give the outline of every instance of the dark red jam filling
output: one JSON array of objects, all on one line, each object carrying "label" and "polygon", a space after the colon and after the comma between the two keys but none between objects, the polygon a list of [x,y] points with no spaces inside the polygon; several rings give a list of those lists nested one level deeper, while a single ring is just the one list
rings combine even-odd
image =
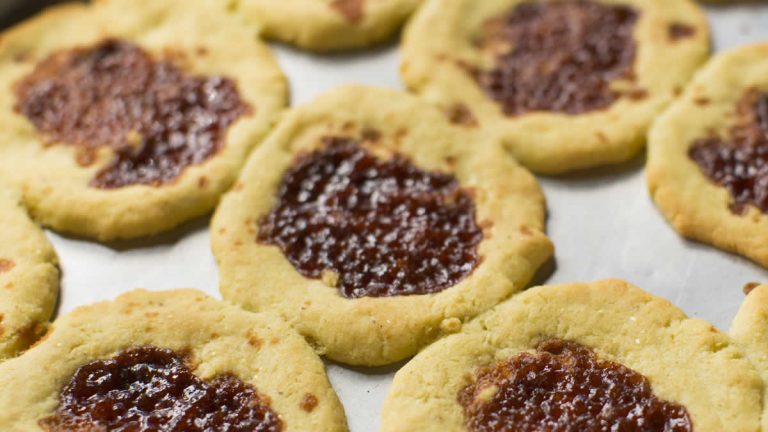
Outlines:
[{"label": "dark red jam filling", "polygon": [[401,155],[383,161],[363,148],[356,139],[342,137],[325,137],[323,149],[298,157],[285,175],[279,189],[276,206],[260,223],[258,238],[260,242],[278,246],[297,270],[307,277],[325,279],[329,273],[342,295],[348,298],[373,297],[435,293],[452,286],[469,275],[479,263],[477,248],[483,237],[483,232],[476,222],[474,201],[452,175],[421,170]]},{"label": "dark red jam filling", "polygon": [[40,425],[46,430],[54,432],[97,430],[134,432],[165,431],[180,432],[184,431],[279,432],[285,429],[282,420],[270,407],[268,400],[259,395],[253,387],[230,375],[224,375],[207,382],[193,375],[182,357],[170,350],[151,347],[141,347],[125,350],[111,359],[94,361],[79,368],[61,393],[58,407],[52,416],[40,421]]},{"label": "dark red jam filling", "polygon": [[78,146],[82,152],[78,161],[85,165],[92,163],[94,149],[107,145],[116,151],[116,159],[107,167],[101,170],[91,182],[92,187],[108,189],[137,184],[158,186],[172,181],[180,176],[186,167],[204,162],[223,148],[227,128],[250,109],[239,96],[234,80],[220,77],[195,77],[187,75],[169,60],[156,61],[142,48],[126,41],[109,39],[90,47],[61,51],[50,56],[38,64],[33,72],[20,81],[15,88],[17,100],[15,109],[28,118],[49,141]]},{"label": "dark red jam filling", "polygon": [[695,141],[689,151],[689,156],[699,167],[703,174],[715,183],[726,188],[732,197],[730,207],[733,212],[738,214],[742,213],[751,205],[759,209],[764,213],[768,213],[768,92],[760,92],[756,90],[749,90],[739,103],[737,109],[738,122],[731,129],[728,138],[715,135]]},{"label": "dark red jam filling", "polygon": [[629,6],[617,4],[611,5],[589,0],[552,0],[554,1],[521,3],[501,17],[490,20],[481,44],[496,53],[496,64],[492,69],[475,71],[476,79],[489,97],[500,104],[505,114],[515,116],[534,111],[545,111],[577,114],[607,108],[622,95],[610,87],[611,81],[620,78],[631,79],[636,50],[633,33],[639,14]]},{"label": "dark red jam filling", "polygon": [[684,432],[693,430],[692,422],[684,406],[658,399],[653,393],[650,382],[642,375],[617,363],[598,359],[590,349],[575,343],[558,340],[549,340],[540,344],[534,353],[519,353],[504,362],[479,370],[474,383],[461,390],[457,399],[464,410],[467,429],[472,432],[573,432],[637,431],[652,432]]}]

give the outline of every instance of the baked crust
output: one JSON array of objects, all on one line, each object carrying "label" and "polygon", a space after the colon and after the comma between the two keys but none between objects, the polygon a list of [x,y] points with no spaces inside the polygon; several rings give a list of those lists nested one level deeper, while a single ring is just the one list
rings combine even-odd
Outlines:
[{"label": "baked crust", "polygon": [[39,227],[32,222],[18,203],[18,199],[6,190],[0,190],[0,361],[14,356],[27,348],[45,333],[58,296],[59,282],[58,260],[53,248]]},{"label": "baked crust", "polygon": [[[5,431],[21,431],[40,430],[38,421],[52,414],[57,405],[60,391],[79,367],[94,360],[109,358],[121,351],[134,346],[153,346],[191,354],[194,373],[205,380],[223,374],[231,374],[254,386],[260,394],[267,397],[273,410],[280,416],[288,430],[307,431],[347,431],[346,422],[342,408],[325,374],[323,364],[302,339],[280,319],[271,314],[253,314],[214,300],[196,290],[179,290],[160,292],[137,290],[122,295],[116,300],[82,307],[57,320],[44,340],[21,356],[0,364],[0,428]],[[306,394],[313,394],[319,403],[309,412],[300,407]]]},{"label": "baked crust", "polygon": [[712,131],[727,131],[733,124],[733,114],[739,101],[747,90],[754,88],[768,90],[768,43],[740,48],[717,55],[696,75],[683,96],[658,119],[650,133],[647,169],[648,188],[659,209],[674,228],[682,235],[746,257],[764,266],[768,265],[768,217],[755,207],[748,206],[744,214],[735,214],[730,209],[731,196],[728,191],[708,179],[688,156],[688,151],[696,139],[708,137]]},{"label": "baked crust", "polygon": [[[406,358],[441,334],[457,331],[462,321],[487,309],[525,287],[538,267],[552,255],[553,247],[544,234],[545,202],[536,180],[497,146],[479,144],[491,138],[449,125],[438,111],[414,97],[396,91],[349,85],[333,91],[294,111],[284,119],[260,149],[253,154],[235,187],[224,198],[214,217],[211,230],[214,254],[220,266],[220,288],[224,297],[250,310],[274,310],[286,318],[325,356],[344,363],[369,366],[386,364]],[[436,294],[371,298],[347,299],[321,280],[307,278],[298,273],[277,247],[256,242],[259,222],[273,207],[283,175],[298,153],[317,148],[325,134],[354,134],[366,129],[375,129],[381,137],[372,148],[374,154],[395,150],[423,169],[453,173],[462,187],[473,190],[478,224],[488,227],[478,249],[481,260],[474,272],[457,284]]]},{"label": "baked crust", "polygon": [[[693,1],[641,0],[608,0],[603,3],[630,5],[641,13],[635,28],[634,37],[637,47],[633,82],[618,80],[612,83],[612,87],[625,89],[629,85],[643,97],[622,97],[606,109],[575,115],[538,111],[514,117],[505,116],[499,104],[489,99],[467,71],[467,67],[488,67],[494,60],[478,49],[475,43],[486,21],[524,2],[524,0],[488,0],[481,2],[469,0],[428,0],[409,23],[404,36],[401,74],[409,89],[448,112],[457,107],[467,107],[481,128],[497,134],[520,162],[534,172],[545,174],[556,174],[626,161],[639,153],[645,144],[646,134],[656,116],[672,101],[709,54],[709,28],[705,14]],[[694,30],[690,36],[675,41],[668,36],[669,26],[676,23],[688,26]]]},{"label": "baked crust", "polygon": [[539,342],[548,338],[558,338],[575,342],[591,348],[602,358],[620,363],[642,374],[650,380],[654,393],[661,399],[678,403],[686,407],[696,431],[759,431],[762,386],[758,374],[727,337],[702,320],[687,318],[684,313],[667,301],[649,294],[621,280],[603,280],[598,282],[547,286],[532,288],[473,320],[458,334],[449,336],[425,349],[396,374],[382,412],[382,431],[465,431],[462,408],[457,399],[458,392],[470,383],[478,369],[507,359],[517,353],[534,350]]},{"label": "baked crust", "polygon": [[[70,4],[52,8],[6,32],[0,38],[0,155],[0,176],[16,183],[22,190],[22,200],[36,220],[59,231],[104,240],[140,237],[164,231],[212,210],[223,192],[230,187],[249,152],[273,126],[287,102],[287,84],[267,47],[254,39],[250,32],[207,3],[193,4],[178,0],[157,2],[141,0],[104,2],[91,7],[80,4]],[[203,163],[187,167],[180,177],[162,186],[133,185],[116,189],[100,189],[89,186],[89,181],[115,158],[114,150],[100,148],[92,165],[83,168],[76,160],[76,145],[44,145],[44,139],[28,119],[14,110],[16,96],[13,87],[20,79],[30,73],[38,62],[57,51],[93,45],[107,38],[121,38],[137,44],[156,56],[165,56],[170,49],[183,61],[182,69],[192,74],[228,76],[236,81],[241,98],[251,106],[251,113],[241,116],[227,131],[223,148]]]}]

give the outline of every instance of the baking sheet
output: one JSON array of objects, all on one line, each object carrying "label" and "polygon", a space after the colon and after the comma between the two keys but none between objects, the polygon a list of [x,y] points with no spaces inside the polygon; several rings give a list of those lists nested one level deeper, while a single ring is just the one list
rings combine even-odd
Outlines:
[{"label": "baking sheet", "polygon": [[[625,165],[599,170],[593,173],[541,179],[549,204],[548,232],[557,249],[552,275],[543,281],[550,283],[592,280],[609,277],[624,278],[655,294],[668,298],[692,316],[709,320],[721,329],[726,330],[743,297],[742,286],[750,281],[768,281],[768,272],[741,258],[679,238],[655,209],[646,191],[641,157]],[[154,290],[193,286],[219,298],[216,266],[209,247],[208,222],[206,218],[189,223],[176,231],[152,239],[104,245],[48,233],[60,257],[63,270],[63,283],[58,314],[65,313],[78,306],[115,297],[122,292],[138,287]],[[276,54],[291,82],[294,103],[302,103],[335,86],[351,82],[401,88],[397,72],[399,57],[397,47],[393,45],[359,54],[316,56],[275,45]],[[332,382],[346,408],[351,432],[378,431],[379,411],[397,366],[373,369],[352,368],[329,363],[328,370]],[[768,3],[748,3],[734,6],[707,7],[713,27],[715,48],[719,50],[761,40],[768,41]]]}]

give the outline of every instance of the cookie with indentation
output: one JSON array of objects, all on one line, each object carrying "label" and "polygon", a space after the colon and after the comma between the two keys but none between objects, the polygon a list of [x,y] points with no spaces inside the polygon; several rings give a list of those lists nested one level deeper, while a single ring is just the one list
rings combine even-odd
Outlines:
[{"label": "cookie with indentation", "polygon": [[[764,383],[768,383],[768,286],[764,285],[750,286],[747,292],[747,296],[732,323],[729,333],[736,344],[740,346],[748,358],[754,365],[761,376]],[[766,397],[768,393],[764,393],[764,404],[762,420],[762,430],[768,430],[768,405]]]},{"label": "cookie with indentation", "polygon": [[469,127],[482,128],[497,134],[522,164],[534,171],[546,174],[556,174],[626,161],[639,153],[645,143],[645,136],[654,119],[679,93],[709,53],[709,30],[705,15],[693,1],[639,0],[557,0],[553,1],[499,0],[428,0],[409,23],[404,37],[401,73],[409,89],[441,108],[452,121]]},{"label": "cookie with indentation", "polygon": [[768,266],[768,173],[766,162],[768,158],[768,44],[740,48],[718,55],[698,73],[680,100],[674,104],[658,119],[649,136],[649,153],[647,167],[647,179],[650,192],[659,209],[676,230],[682,235],[747,257],[764,266]]},{"label": "cookie with indentation", "polygon": [[397,373],[383,407],[382,431],[567,431],[643,430],[648,431],[726,431],[755,432],[760,430],[760,418],[762,385],[756,371],[726,336],[704,321],[690,318],[673,305],[621,280],[605,280],[596,282],[536,287],[514,297],[468,323],[459,334],[449,336],[426,348]]},{"label": "cookie with indentation", "polygon": [[321,52],[345,50],[364,47],[386,41],[395,35],[406,20],[420,4],[423,0],[287,0],[279,2],[268,0],[237,0],[231,9],[250,23],[256,24],[263,36],[298,46],[305,49]]},{"label": "cookie with indentation", "polygon": [[58,259],[52,247],[39,227],[32,222],[18,203],[18,198],[0,189],[0,361],[14,356],[27,348],[45,333],[56,303],[59,285]]},{"label": "cookie with indentation", "polygon": [[211,225],[213,250],[220,267],[220,288],[224,297],[250,310],[272,310],[281,313],[328,358],[355,365],[381,365],[406,358],[440,334],[458,331],[463,320],[477,314],[524,288],[538,267],[552,255],[552,245],[544,234],[545,201],[536,180],[487,136],[451,126],[437,110],[413,96],[391,90],[349,85],[330,92],[290,113],[251,158],[232,191],[224,197]]},{"label": "cookie with indentation", "polygon": [[271,314],[253,314],[210,298],[195,289],[152,292],[138,290],[122,295],[116,300],[82,307],[57,320],[44,340],[20,356],[0,365],[0,428],[5,431],[135,430],[140,431],[201,430],[262,431],[347,431],[343,410],[326,376],[323,364],[304,340],[283,321]]},{"label": "cookie with indentation", "polygon": [[286,103],[286,82],[268,48],[253,38],[251,33],[213,5],[176,0],[160,2],[104,2],[94,6],[72,4],[53,8],[4,33],[0,56],[0,175],[21,187],[24,202],[36,220],[59,231],[104,240],[139,237],[164,231],[212,210],[223,191],[230,187],[251,149],[256,146],[273,125]]}]

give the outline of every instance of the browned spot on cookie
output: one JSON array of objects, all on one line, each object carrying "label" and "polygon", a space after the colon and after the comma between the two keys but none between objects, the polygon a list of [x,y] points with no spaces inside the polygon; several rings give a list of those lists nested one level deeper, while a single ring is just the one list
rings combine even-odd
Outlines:
[{"label": "browned spot on cookie", "polygon": [[270,340],[270,344],[273,345],[277,345],[280,341],[280,339],[276,337],[274,337]]},{"label": "browned spot on cookie", "polygon": [[750,294],[754,289],[761,285],[760,283],[754,282],[749,282],[743,286],[743,293],[746,295]]},{"label": "browned spot on cookie", "polygon": [[694,99],[694,103],[697,105],[702,106],[710,105],[711,101],[709,98],[705,97],[701,96],[703,97],[698,97]]},{"label": "browned spot on cookie", "polygon": [[205,176],[198,178],[198,187],[201,189],[203,189],[207,187],[209,182],[208,181],[207,177],[203,177]]},{"label": "browned spot on cookie", "polygon": [[677,97],[681,95],[683,92],[683,88],[679,86],[675,86],[673,90],[673,96]]},{"label": "browned spot on cookie", "polygon": [[370,128],[365,128],[361,133],[361,137],[363,141],[370,142],[374,143],[379,141],[382,135],[380,131]]},{"label": "browned spot on cookie", "polygon": [[395,141],[399,144],[408,134],[409,133],[408,129],[404,128],[400,128],[395,132],[394,137]]},{"label": "browned spot on cookie", "polygon": [[642,100],[648,97],[648,93],[647,90],[643,89],[631,89],[625,93],[626,97],[627,97],[631,100],[636,101]]},{"label": "browned spot on cookie", "polygon": [[533,231],[529,228],[527,226],[523,226],[520,230],[521,233],[526,236],[530,236],[533,235]]},{"label": "browned spot on cookie", "polygon": [[599,141],[604,144],[608,143],[608,139],[604,133],[600,131],[599,131],[595,134]]},{"label": "browned spot on cookie", "polygon": [[0,336],[2,336],[4,331],[4,329],[2,325],[2,322],[4,318],[4,316],[1,312],[0,314]]},{"label": "browned spot on cookie", "polygon": [[349,23],[356,24],[361,22],[364,16],[364,0],[334,0],[331,4],[331,6],[344,16]]},{"label": "browned spot on cookie", "polygon": [[312,412],[317,406],[319,401],[316,396],[310,393],[306,393],[302,399],[300,403],[300,408],[307,412]]},{"label": "browned spot on cookie", "polygon": [[469,127],[475,127],[478,125],[478,121],[472,112],[465,104],[461,103],[457,103],[448,109],[447,115],[449,120],[452,124]]},{"label": "browned spot on cookie", "polygon": [[145,313],[145,316],[148,318],[155,318],[159,316],[159,312],[155,311],[149,311]]},{"label": "browned spot on cookie", "polygon": [[355,123],[351,122],[352,121],[347,121],[341,125],[341,130],[349,133],[354,131],[355,129]]},{"label": "browned spot on cookie", "polygon": [[8,272],[9,271],[15,267],[15,262],[11,260],[7,259],[0,259],[0,273]]},{"label": "browned spot on cookie", "polygon": [[245,185],[241,182],[236,182],[232,189],[234,191],[239,191],[243,190],[244,186]]},{"label": "browned spot on cookie", "polygon": [[53,325],[49,325],[48,327],[47,325],[47,329],[44,334],[33,343],[30,347],[31,348],[32,348],[40,344],[50,337],[53,332]]},{"label": "browned spot on cookie", "polygon": [[198,56],[204,56],[208,55],[209,51],[207,47],[200,45],[202,46],[198,46],[195,51]]},{"label": "browned spot on cookie", "polygon": [[674,42],[687,38],[692,37],[696,31],[694,27],[685,24],[679,23],[673,23],[668,26],[668,36],[670,40]]},{"label": "browned spot on cookie", "polygon": [[252,332],[249,331],[247,335],[249,345],[257,349],[259,349],[263,346],[263,342],[257,335]]},{"label": "browned spot on cookie", "polygon": [[97,154],[96,149],[90,148],[81,147],[76,150],[75,159],[77,164],[82,167],[89,167],[95,162]]},{"label": "browned spot on cookie", "polygon": [[29,52],[27,51],[19,51],[12,56],[12,60],[17,63],[23,63],[28,61],[31,57]]},{"label": "browned spot on cookie", "polygon": [[25,347],[30,346],[38,340],[47,330],[47,323],[36,322],[27,326],[20,331],[18,337],[19,343]]}]

